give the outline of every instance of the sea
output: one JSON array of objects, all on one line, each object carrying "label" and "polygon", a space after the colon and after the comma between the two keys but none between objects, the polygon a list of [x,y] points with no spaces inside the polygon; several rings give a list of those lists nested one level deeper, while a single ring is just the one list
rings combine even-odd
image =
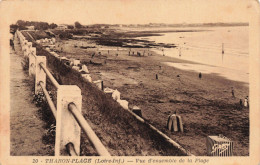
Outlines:
[{"label": "sea", "polygon": [[144,39],[158,43],[164,43],[175,44],[176,48],[159,48],[153,50],[158,53],[167,56],[187,60],[187,62],[179,63],[165,62],[165,64],[176,68],[209,74],[213,73],[231,80],[243,82],[247,84],[249,83],[249,47],[248,26],[232,26],[228,27],[212,27],[176,28],[172,30],[194,30],[194,32],[174,32],[160,33],[162,36],[139,37],[140,39]]}]

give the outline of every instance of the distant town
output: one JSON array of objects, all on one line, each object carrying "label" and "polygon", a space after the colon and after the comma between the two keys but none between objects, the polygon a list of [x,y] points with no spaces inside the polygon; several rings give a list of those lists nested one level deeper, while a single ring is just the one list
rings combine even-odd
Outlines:
[{"label": "distant town", "polygon": [[50,24],[46,22],[40,22],[28,21],[18,20],[16,23],[11,25],[11,30],[14,29],[18,28],[21,30],[39,30],[56,29],[60,30],[73,29],[78,28],[76,29],[83,28],[118,28],[122,27],[137,28],[144,28],[163,27],[203,27],[222,26],[247,26],[250,24],[248,23],[240,23],[236,22],[232,23],[220,23],[222,22],[214,23],[189,23],[173,24],[159,23],[139,24],[98,24],[82,25],[81,23],[77,22],[73,24],[58,24],[52,23]]}]

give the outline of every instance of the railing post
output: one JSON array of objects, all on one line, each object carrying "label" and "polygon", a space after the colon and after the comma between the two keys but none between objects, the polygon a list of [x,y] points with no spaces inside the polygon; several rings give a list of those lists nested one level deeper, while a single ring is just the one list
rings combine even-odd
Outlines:
[{"label": "railing post", "polygon": [[22,34],[20,35],[21,37],[22,42],[24,45],[25,40]]},{"label": "railing post", "polygon": [[32,43],[27,41],[26,50],[25,54],[28,58],[31,52]]},{"label": "railing post", "polygon": [[40,90],[41,92],[41,86],[40,88],[39,82],[43,81],[42,82],[44,83],[44,87],[46,87],[46,74],[42,68],[41,69],[40,63],[43,63],[44,66],[46,66],[46,57],[44,56],[36,56],[35,63],[36,63],[35,68],[35,94],[37,94]]},{"label": "railing post", "polygon": [[103,85],[103,81],[101,80],[96,80],[98,81],[93,81],[93,82],[99,89],[103,91],[104,90]]},{"label": "railing post", "polygon": [[22,51],[24,54],[25,47],[25,43],[22,37],[21,36],[20,40],[22,47]]},{"label": "railing post", "polygon": [[25,40],[24,43],[24,53],[23,51],[25,57],[27,53],[27,40]]},{"label": "railing post", "polygon": [[27,55],[29,58],[30,53],[31,55],[32,47],[32,42],[28,42],[27,45],[28,46],[27,51]]},{"label": "railing post", "polygon": [[32,46],[32,42],[28,42],[27,44],[29,49],[30,50]]},{"label": "railing post", "polygon": [[56,129],[55,150],[55,156],[61,156],[59,155],[65,156],[69,154],[66,151],[66,145],[69,143],[73,143],[75,150],[78,155],[80,154],[80,139],[81,129],[77,122],[71,113],[68,109],[68,105],[72,102],[76,105],[77,109],[81,112],[82,101],[82,97],[80,88],[78,86],[74,85],[60,85],[57,91],[57,108]]},{"label": "railing post", "polygon": [[20,33],[20,31],[18,36],[19,36],[20,43],[23,45],[23,42],[22,37]]},{"label": "railing post", "polygon": [[29,55],[29,76],[34,75],[35,75],[35,68],[36,54],[36,48],[32,47],[31,49],[31,53]]},{"label": "railing post", "polygon": [[19,34],[20,42],[22,45],[23,47],[24,41],[23,43],[23,39],[20,33]]}]

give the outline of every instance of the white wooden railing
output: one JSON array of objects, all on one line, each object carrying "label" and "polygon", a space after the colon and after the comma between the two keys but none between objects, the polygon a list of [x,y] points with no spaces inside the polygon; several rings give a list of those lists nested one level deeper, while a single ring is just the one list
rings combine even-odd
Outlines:
[{"label": "white wooden railing", "polygon": [[[110,154],[101,142],[95,133],[89,125],[81,113],[82,105],[82,99],[81,90],[78,86],[74,85],[60,85],[55,79],[46,66],[46,56],[36,56],[36,48],[32,47],[32,42],[27,41],[21,32],[18,29],[15,34],[19,39],[22,49],[23,55],[29,58],[29,75],[35,77],[35,94],[38,94],[41,90],[45,96],[49,106],[56,120],[55,152],[55,156],[66,155],[76,156],[80,154],[80,140],[81,128],[88,137],[90,141],[100,156],[110,156]],[[54,85],[57,90],[57,100],[56,107],[48,92],[46,88],[46,77],[50,79],[51,83]]]}]

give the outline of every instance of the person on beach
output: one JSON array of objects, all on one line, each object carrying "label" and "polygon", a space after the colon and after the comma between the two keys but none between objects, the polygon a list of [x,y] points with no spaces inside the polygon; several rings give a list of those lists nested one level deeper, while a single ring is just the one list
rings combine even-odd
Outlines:
[{"label": "person on beach", "polygon": [[247,102],[247,106],[249,109],[249,98],[250,97],[246,96]]},{"label": "person on beach", "polygon": [[91,58],[93,58],[95,55],[95,53],[93,53]]},{"label": "person on beach", "polygon": [[162,49],[163,56],[165,56],[164,53],[164,49]]},{"label": "person on beach", "polygon": [[129,57],[130,55],[130,50],[129,52]]},{"label": "person on beach", "polygon": [[13,39],[10,39],[10,45],[14,51],[14,44]]},{"label": "person on beach", "polygon": [[239,104],[240,102],[240,106],[242,106],[243,102],[242,104],[242,100],[241,98]]},{"label": "person on beach", "polygon": [[235,97],[233,86],[231,89],[232,97]]},{"label": "person on beach", "polygon": [[199,74],[199,77],[201,80],[202,76],[201,71]]},{"label": "person on beach", "polygon": [[244,107],[248,107],[248,99],[249,98],[245,97],[244,102]]}]

